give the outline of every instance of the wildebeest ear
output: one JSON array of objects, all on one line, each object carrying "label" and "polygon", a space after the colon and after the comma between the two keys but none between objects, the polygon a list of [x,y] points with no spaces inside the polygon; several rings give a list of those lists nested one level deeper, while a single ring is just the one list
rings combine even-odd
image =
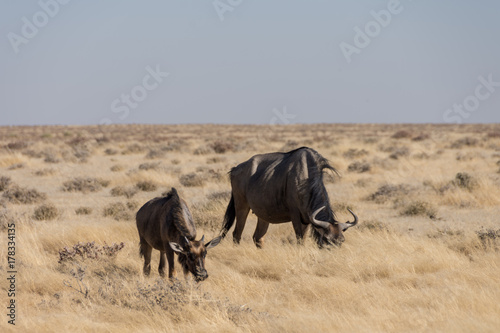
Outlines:
[{"label": "wildebeest ear", "polygon": [[207,250],[216,246],[219,244],[222,238],[223,237],[219,236],[206,243],[205,246]]},{"label": "wildebeest ear", "polygon": [[180,253],[184,253],[185,252],[183,248],[177,243],[173,242],[169,242],[170,247],[176,252]]}]

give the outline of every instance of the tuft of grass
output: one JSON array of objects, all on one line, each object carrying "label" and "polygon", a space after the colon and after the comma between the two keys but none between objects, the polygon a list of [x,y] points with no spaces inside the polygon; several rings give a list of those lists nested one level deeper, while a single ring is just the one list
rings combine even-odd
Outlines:
[{"label": "tuft of grass", "polygon": [[408,216],[426,216],[432,219],[436,218],[437,213],[437,209],[431,204],[427,202],[423,201],[415,201],[410,203],[402,210],[401,215]]},{"label": "tuft of grass", "polygon": [[233,143],[229,141],[225,141],[220,140],[213,142],[211,145],[211,147],[215,153],[219,154],[223,154],[230,151],[234,151],[235,149],[235,147]]},{"label": "tuft of grass", "polygon": [[147,180],[143,181],[141,181],[136,183],[136,188],[142,191],[147,192],[151,192],[157,190],[158,187],[157,184],[151,181]]},{"label": "tuft of grass", "polygon": [[0,179],[0,191],[4,191],[10,186],[12,182],[11,183],[11,178],[7,176],[1,176]]},{"label": "tuft of grass", "polygon": [[462,138],[457,140],[452,143],[450,147],[456,149],[460,149],[464,147],[473,147],[477,145],[478,144],[478,140],[476,138],[470,137],[464,137]]},{"label": "tuft of grass", "polygon": [[108,205],[103,209],[103,216],[106,217],[111,217],[118,221],[125,220],[130,220],[132,219],[132,215],[128,207],[124,203],[120,202],[116,202]]},{"label": "tuft of grass", "polygon": [[474,177],[469,174],[465,172],[461,172],[456,174],[455,179],[451,182],[457,187],[465,189],[469,191],[472,191],[479,187],[479,183],[478,182]]},{"label": "tuft of grass", "polygon": [[358,149],[353,148],[349,149],[343,153],[343,157],[350,159],[358,158],[363,157],[369,154],[369,153],[367,150],[363,149]]},{"label": "tuft of grass", "polygon": [[53,175],[55,172],[55,170],[50,168],[43,168],[45,169],[41,169],[34,172],[32,173],[36,176],[44,177],[45,176]]},{"label": "tuft of grass", "polygon": [[397,139],[403,139],[410,138],[412,135],[412,133],[406,130],[400,130],[398,131],[392,135],[392,138]]},{"label": "tuft of grass", "polygon": [[205,180],[200,174],[194,173],[188,173],[190,174],[186,174],[179,177],[179,181],[183,186],[190,187],[195,187],[202,186],[205,184]]},{"label": "tuft of grass", "polygon": [[44,201],[47,197],[46,193],[42,193],[35,189],[32,189],[16,186],[8,188],[3,194],[2,196],[10,202],[18,204],[35,204]]},{"label": "tuft of grass", "polygon": [[143,163],[138,166],[139,170],[158,170],[160,166],[161,163],[159,162],[153,162],[149,163]]},{"label": "tuft of grass", "polygon": [[78,177],[71,180],[64,182],[62,187],[63,191],[70,192],[81,192],[85,193],[92,192],[96,192],[102,190],[103,187],[107,187],[109,185],[109,181],[98,178],[86,177],[88,178]]},{"label": "tuft of grass", "polygon": [[388,200],[402,195],[408,195],[412,189],[409,185],[405,184],[394,185],[392,184],[386,184],[379,187],[376,192],[375,192],[368,197],[368,200],[374,201],[377,203],[384,203]]},{"label": "tuft of grass", "polygon": [[87,207],[83,206],[76,209],[75,212],[78,215],[90,215],[92,213],[92,209],[91,207]]},{"label": "tuft of grass", "polygon": [[56,206],[50,203],[46,204],[43,204],[35,209],[33,216],[33,218],[39,221],[46,220],[52,220],[56,218],[59,214],[59,212]]},{"label": "tuft of grass", "polygon": [[125,168],[121,165],[117,165],[119,164],[115,165],[114,165],[110,167],[110,171],[115,172],[123,171],[124,169]]},{"label": "tuft of grass", "polygon": [[350,164],[347,169],[350,172],[362,173],[367,172],[371,170],[371,167],[369,163],[364,161],[363,162],[357,161]]},{"label": "tuft of grass", "polygon": [[134,187],[128,187],[118,186],[111,189],[110,194],[113,196],[125,196],[126,198],[130,198],[134,196],[138,191],[138,188]]}]

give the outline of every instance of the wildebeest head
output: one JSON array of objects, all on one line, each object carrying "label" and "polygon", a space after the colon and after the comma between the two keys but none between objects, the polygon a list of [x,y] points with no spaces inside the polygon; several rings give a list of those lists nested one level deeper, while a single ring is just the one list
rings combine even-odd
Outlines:
[{"label": "wildebeest head", "polygon": [[184,237],[182,239],[182,245],[174,242],[169,242],[170,247],[179,255],[179,260],[185,272],[191,272],[197,282],[205,280],[208,276],[208,274],[205,268],[205,259],[208,249],[212,248],[219,244],[221,237],[219,236],[204,244],[204,236],[198,241],[195,240],[191,241]]},{"label": "wildebeest head", "polygon": [[358,222],[358,218],[348,207],[348,211],[354,216],[354,221],[352,222],[341,223],[336,221],[333,217],[333,212],[331,212],[332,218],[329,218],[333,221],[323,221],[317,218],[318,214],[328,206],[323,206],[314,211],[311,217],[311,222],[313,226],[313,235],[317,242],[320,247],[322,247],[325,245],[335,245],[339,246],[343,243],[345,239],[342,233],[349,228],[356,225]]}]

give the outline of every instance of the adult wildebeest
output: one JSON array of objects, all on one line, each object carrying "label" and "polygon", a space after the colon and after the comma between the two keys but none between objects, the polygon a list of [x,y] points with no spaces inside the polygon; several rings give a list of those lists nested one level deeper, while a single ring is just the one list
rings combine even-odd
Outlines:
[{"label": "adult wildebeest", "polygon": [[204,266],[207,250],[217,245],[221,239],[220,235],[204,245],[204,236],[198,241],[195,240],[196,236],[196,231],[192,216],[185,202],[179,196],[175,188],[172,188],[170,192],[164,197],[155,198],[149,201],[140,208],[136,215],[136,222],[140,240],[140,253],[144,258],[144,264],[143,271],[145,275],[149,275],[151,268],[151,254],[153,248],[160,251],[160,261],[158,270],[160,275],[164,276],[165,259],[168,260],[169,269],[168,274],[169,278],[173,277],[174,273],[174,252],[178,253],[178,260],[182,267],[185,277],[190,271],[197,281],[201,281],[209,277]]},{"label": "adult wildebeest", "polygon": [[327,192],[323,183],[323,169],[328,169],[337,172],[321,155],[311,148],[303,147],[285,153],[272,153],[257,155],[231,169],[230,174],[232,193],[225,215],[221,234],[223,238],[232,226],[236,217],[236,224],[233,234],[233,241],[239,244],[250,208],[258,218],[258,222],[253,239],[258,248],[262,246],[263,238],[268,229],[270,223],[280,223],[292,221],[297,240],[301,242],[309,224],[313,225],[313,236],[321,248],[325,244],[333,244],[340,245],[344,240],[343,231],[357,224],[358,220],[357,216],[349,209],[354,218],[354,222],[340,223],[336,220],[335,215],[330,206]]}]

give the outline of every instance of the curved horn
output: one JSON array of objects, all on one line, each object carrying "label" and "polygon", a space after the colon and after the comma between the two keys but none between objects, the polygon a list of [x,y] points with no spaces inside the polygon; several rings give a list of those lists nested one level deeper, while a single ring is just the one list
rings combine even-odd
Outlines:
[{"label": "curved horn", "polygon": [[358,221],[358,217],[353,213],[351,209],[348,208],[348,211],[353,215],[354,219],[354,221],[352,222],[347,221],[346,223],[339,223],[341,230],[344,231],[353,226],[357,225]]},{"label": "curved horn", "polygon": [[200,241],[202,244],[204,240],[204,235],[203,235]]},{"label": "curved horn", "polygon": [[331,225],[331,223],[325,221],[317,220],[316,217],[318,213],[326,207],[327,206],[321,206],[323,207],[319,208],[315,211],[313,213],[311,217],[311,223],[316,226],[324,229],[328,228],[329,225]]},{"label": "curved horn", "polygon": [[184,235],[184,240],[187,246],[191,245],[190,244],[190,243],[189,239],[185,236]]}]

